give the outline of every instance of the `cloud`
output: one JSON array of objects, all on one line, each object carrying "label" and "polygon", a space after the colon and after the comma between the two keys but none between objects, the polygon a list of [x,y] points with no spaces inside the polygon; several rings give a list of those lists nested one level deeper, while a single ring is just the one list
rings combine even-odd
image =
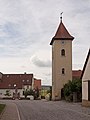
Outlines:
[{"label": "cloud", "polygon": [[51,67],[51,61],[49,60],[42,60],[37,57],[38,56],[34,56],[32,59],[33,64],[37,66],[38,67]]},{"label": "cloud", "polygon": [[[7,60],[7,58],[11,59],[11,62],[7,63],[7,71],[11,71],[12,73],[12,69],[16,71],[17,71],[17,67],[19,72],[20,71],[24,69],[26,71],[32,71],[39,76],[44,79],[44,77],[49,76],[43,74],[45,70],[49,73],[49,66],[51,70],[51,48],[49,44],[53,36],[54,36],[58,26],[60,22],[60,13],[63,12],[63,22],[67,29],[69,30],[70,34],[74,36],[75,38],[73,42],[73,63],[74,68],[80,67],[79,69],[80,69],[83,63],[88,49],[90,46],[89,33],[90,35],[90,0],[78,0],[78,3],[74,0],[61,0],[63,1],[57,0],[17,0],[0,0],[0,63],[3,64],[1,68],[4,72],[6,67],[5,63]],[[15,65],[16,66],[9,64],[17,59],[21,59],[22,63],[18,61]],[[26,61],[24,65],[24,58],[29,59],[31,58],[32,57],[31,61]],[[6,60],[4,63],[3,60],[1,62],[1,58]],[[20,70],[18,67],[18,65],[22,66]]]}]

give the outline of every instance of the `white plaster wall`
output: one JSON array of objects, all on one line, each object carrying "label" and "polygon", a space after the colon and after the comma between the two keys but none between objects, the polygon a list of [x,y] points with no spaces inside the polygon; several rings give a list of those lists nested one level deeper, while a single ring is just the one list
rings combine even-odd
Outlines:
[{"label": "white plaster wall", "polygon": [[[6,94],[6,90],[10,90],[11,97],[12,95],[13,97],[13,92],[15,92],[15,89],[0,89],[0,96],[4,96]],[[18,89],[18,92],[20,92],[20,96],[23,96],[23,89]]]},{"label": "white plaster wall", "polygon": [[89,57],[87,65],[83,75],[82,82],[82,99],[84,100],[88,100],[88,81],[86,80],[90,80],[90,57]]},{"label": "white plaster wall", "polygon": [[90,80],[90,56],[85,70],[84,73],[82,80],[82,81],[89,80]]},{"label": "white plaster wall", "polygon": [[88,100],[88,82],[82,82],[82,99],[84,100]]},{"label": "white plaster wall", "polygon": [[22,87],[26,90],[27,89],[31,89],[33,87],[29,85],[30,86],[26,85],[25,85]]}]

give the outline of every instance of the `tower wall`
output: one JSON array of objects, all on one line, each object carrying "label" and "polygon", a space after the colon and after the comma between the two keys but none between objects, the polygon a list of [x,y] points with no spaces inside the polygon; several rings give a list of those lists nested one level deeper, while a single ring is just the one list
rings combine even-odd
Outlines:
[{"label": "tower wall", "polygon": [[[72,40],[54,40],[52,47],[52,100],[61,99],[61,89],[62,89],[64,84],[68,82],[68,80],[72,80]],[[61,54],[61,50],[64,49],[65,51],[65,56],[62,56]],[[65,70],[65,72],[64,70],[65,74],[62,74],[62,68],[66,69]]]}]

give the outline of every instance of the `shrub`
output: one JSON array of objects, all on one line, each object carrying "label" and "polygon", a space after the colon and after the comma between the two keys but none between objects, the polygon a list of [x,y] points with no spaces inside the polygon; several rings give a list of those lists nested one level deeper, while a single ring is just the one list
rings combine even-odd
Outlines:
[{"label": "shrub", "polygon": [[11,96],[10,91],[11,90],[6,90],[5,96]]}]

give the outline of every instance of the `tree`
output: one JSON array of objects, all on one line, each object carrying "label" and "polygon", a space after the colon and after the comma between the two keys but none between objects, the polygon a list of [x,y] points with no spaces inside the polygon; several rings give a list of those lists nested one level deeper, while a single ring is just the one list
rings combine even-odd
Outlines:
[{"label": "tree", "polygon": [[39,90],[37,86],[35,90],[34,88],[34,99],[37,99],[39,96]]},{"label": "tree", "polygon": [[28,91],[27,88],[24,92],[25,99],[26,99],[28,95]]},{"label": "tree", "polygon": [[[72,99],[73,92],[74,94],[75,92],[79,95],[81,96],[82,90],[82,81],[79,79],[75,79],[71,81],[69,80],[67,84],[64,85],[64,96],[70,98],[68,99]],[[80,98],[79,97],[79,99],[80,99]]]}]

